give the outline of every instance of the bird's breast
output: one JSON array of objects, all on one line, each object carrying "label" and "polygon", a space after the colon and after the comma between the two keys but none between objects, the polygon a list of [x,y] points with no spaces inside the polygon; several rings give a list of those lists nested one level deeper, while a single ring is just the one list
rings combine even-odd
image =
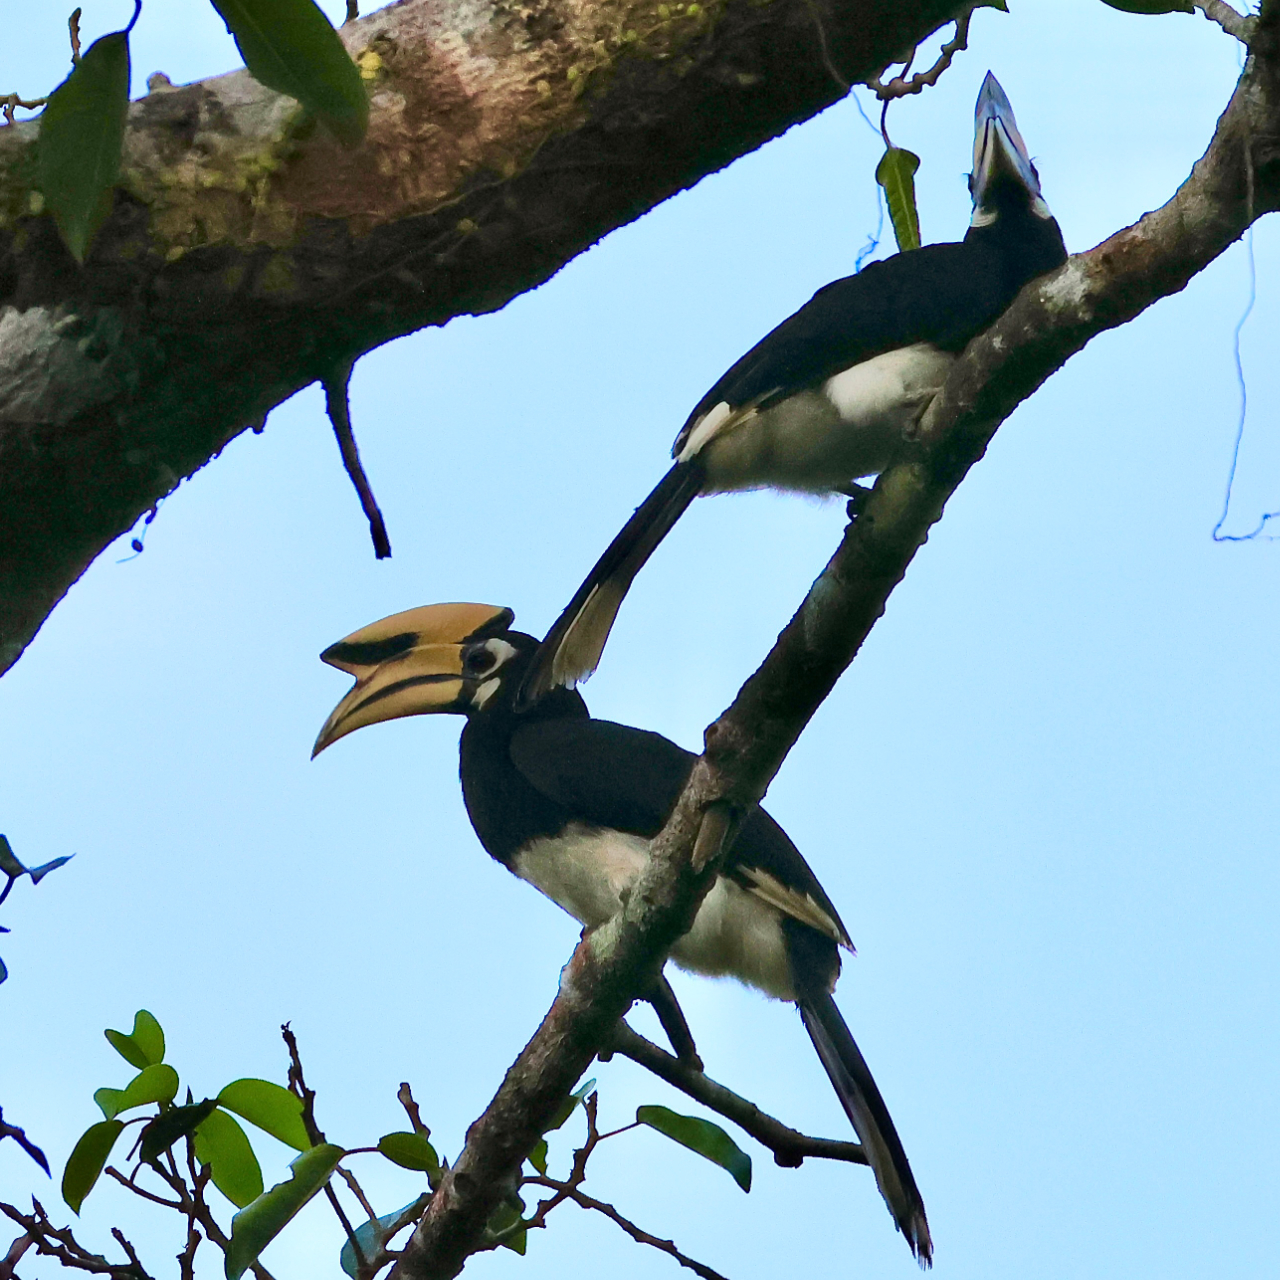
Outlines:
[{"label": "bird's breast", "polygon": [[816,387],[804,389],[727,424],[701,449],[708,475],[707,492],[767,487],[811,493],[836,492],[856,478],[877,474],[891,463],[909,426],[914,423],[941,386],[955,357],[927,343],[919,343],[865,360],[838,373]]},{"label": "bird's breast", "polygon": [[[648,860],[648,842],[642,837],[572,822],[560,835],[540,838],[523,847],[513,858],[513,870],[588,928],[598,927],[619,911],[630,888]],[[691,930],[672,948],[671,958],[682,968],[711,976],[731,976],[776,998],[795,999],[785,941],[777,909],[747,889],[721,876],[703,901]]]}]

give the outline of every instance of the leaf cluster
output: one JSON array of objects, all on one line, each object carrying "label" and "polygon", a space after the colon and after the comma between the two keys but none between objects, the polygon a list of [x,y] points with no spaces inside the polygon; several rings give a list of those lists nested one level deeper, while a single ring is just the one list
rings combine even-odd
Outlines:
[{"label": "leaf cluster", "polygon": [[[100,37],[79,57],[73,48],[73,70],[50,95],[40,119],[38,150],[38,184],[45,208],[51,211],[66,246],[78,263],[83,263],[94,238],[110,212],[121,167],[131,72],[129,38],[142,9],[142,0],[135,0],[135,13],[127,27]],[[368,122],[368,99],[359,71],[326,16],[312,0],[210,0],[233,37],[250,73],[267,87],[295,98],[307,112],[324,122],[345,145],[354,146],[362,139]]]},{"label": "leaf cluster", "polygon": [[[62,1198],[77,1215],[104,1173],[142,1198],[179,1212],[190,1222],[183,1275],[194,1275],[189,1266],[201,1234],[222,1250],[226,1280],[237,1280],[250,1269],[263,1278],[260,1255],[309,1201],[322,1192],[327,1195],[347,1234],[338,1265],[353,1280],[370,1280],[400,1255],[390,1247],[394,1237],[421,1217],[448,1166],[435,1149],[407,1085],[399,1093],[411,1127],[386,1133],[370,1146],[346,1148],[326,1141],[316,1128],[312,1109],[315,1095],[305,1084],[293,1034],[284,1029],[292,1060],[288,1087],[258,1078],[236,1078],[212,1096],[196,1102],[189,1088],[179,1104],[180,1077],[166,1058],[166,1035],[153,1013],[139,1009],[130,1032],[107,1029],[104,1037],[136,1073],[123,1087],[99,1087],[93,1098],[104,1118],[84,1131],[67,1161],[61,1183]],[[582,1190],[588,1158],[599,1143],[645,1126],[726,1170],[744,1192],[751,1187],[751,1159],[718,1124],[655,1105],[638,1107],[634,1122],[602,1135],[596,1125],[597,1083],[590,1079],[566,1098],[530,1155],[525,1174],[488,1223],[481,1249],[503,1248],[524,1255],[529,1230],[545,1226],[547,1214],[565,1200],[605,1213],[636,1239],[683,1258],[669,1242],[658,1240]],[[427,1189],[391,1213],[378,1214],[344,1161],[353,1156],[378,1154],[403,1170],[425,1175]],[[573,1154],[570,1176],[559,1180],[550,1174],[549,1140],[582,1107],[588,1120],[588,1141]],[[289,1177],[268,1188],[245,1123],[299,1153],[289,1164]],[[229,1231],[222,1229],[204,1194],[209,1182],[236,1208]],[[366,1217],[354,1227],[331,1185],[336,1173],[349,1186]],[[126,1173],[107,1164],[127,1130],[135,1130],[125,1159],[134,1166]],[[529,1186],[552,1193],[530,1213],[520,1195]],[[141,1175],[157,1180],[168,1196],[143,1186]]]}]

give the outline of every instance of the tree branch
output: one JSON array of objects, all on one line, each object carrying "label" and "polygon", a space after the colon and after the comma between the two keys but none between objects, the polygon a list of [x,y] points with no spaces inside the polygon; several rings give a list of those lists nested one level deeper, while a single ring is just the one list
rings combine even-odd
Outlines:
[{"label": "tree branch", "polygon": [[687,928],[719,862],[719,847],[699,870],[695,853],[708,819],[724,831],[723,813],[737,814],[760,799],[791,746],[853,658],[951,495],[1005,417],[1094,335],[1134,317],[1158,298],[1179,290],[1241,234],[1253,217],[1280,206],[1280,0],[1265,0],[1244,72],[1206,153],[1171,202],[1025,290],[992,329],[972,342],[923,416],[909,457],[882,474],[830,562],[762,665],[705,735],[705,749],[622,912],[582,940],[563,973],[560,993],[537,1032],[512,1066],[493,1101],[468,1132],[466,1147],[446,1176],[392,1274],[398,1280],[434,1280],[455,1275],[481,1238],[485,1222],[560,1100],[610,1038],[623,1011],[650,984],[671,942]]},{"label": "tree branch", "polygon": [[1225,31],[1247,45],[1250,43],[1256,19],[1239,12],[1223,0],[1193,0],[1193,4],[1202,12],[1207,19],[1216,23]]},{"label": "tree branch", "polygon": [[619,1022],[607,1047],[608,1051],[622,1054],[697,1101],[731,1121],[773,1152],[776,1163],[784,1167],[798,1167],[805,1157],[817,1157],[864,1165],[869,1162],[860,1143],[810,1137],[790,1128],[761,1110],[758,1106],[687,1065],[637,1033],[624,1022]]},{"label": "tree branch", "polygon": [[612,230],[832,103],[842,93],[827,65],[846,83],[861,81],[968,6],[960,0],[712,0],[699,5],[638,0],[407,0],[340,28],[372,95],[368,139],[350,152],[243,72],[176,89],[164,83],[130,108],[120,191],[83,269],[68,256],[34,186],[36,121],[0,128],[0,672],[12,665],[54,605],[100,551],[273,405],[379,344],[427,325],[498,309]]}]

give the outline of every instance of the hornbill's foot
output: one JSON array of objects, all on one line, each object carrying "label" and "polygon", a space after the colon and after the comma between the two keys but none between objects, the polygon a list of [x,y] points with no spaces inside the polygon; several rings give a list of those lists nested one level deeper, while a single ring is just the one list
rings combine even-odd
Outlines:
[{"label": "hornbill's foot", "polygon": [[704,1067],[685,1017],[672,989],[664,976],[659,974],[656,985],[643,997],[654,1009],[676,1056],[684,1066],[703,1074]]},{"label": "hornbill's foot", "polygon": [[846,510],[848,517],[851,522],[860,514],[872,488],[852,482],[835,490],[849,499]]}]

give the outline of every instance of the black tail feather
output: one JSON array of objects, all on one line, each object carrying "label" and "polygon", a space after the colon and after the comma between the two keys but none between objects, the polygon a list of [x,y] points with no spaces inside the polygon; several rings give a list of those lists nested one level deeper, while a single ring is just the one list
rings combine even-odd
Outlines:
[{"label": "black tail feather", "polygon": [[932,1244],[923,1201],[893,1122],[869,1069],[832,996],[825,991],[806,992],[798,1002],[802,1019],[823,1065],[866,1153],[880,1190],[895,1221],[922,1267],[931,1265]]},{"label": "black tail feather", "polygon": [[530,665],[519,694],[518,705],[528,706],[557,685],[571,685],[591,674],[597,666],[618,611],[636,574],[700,491],[704,477],[703,463],[696,457],[688,461],[675,463],[607,548],[544,639]]}]

